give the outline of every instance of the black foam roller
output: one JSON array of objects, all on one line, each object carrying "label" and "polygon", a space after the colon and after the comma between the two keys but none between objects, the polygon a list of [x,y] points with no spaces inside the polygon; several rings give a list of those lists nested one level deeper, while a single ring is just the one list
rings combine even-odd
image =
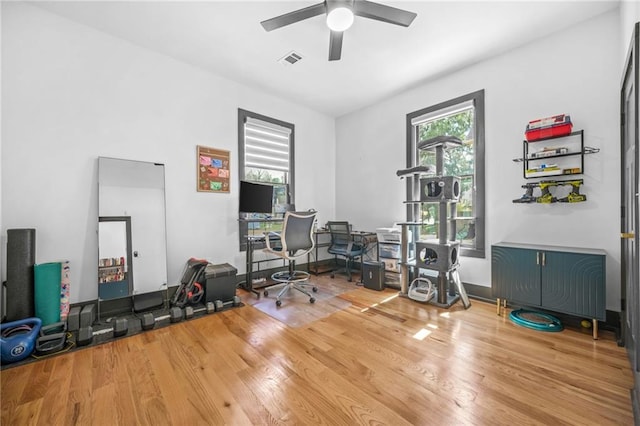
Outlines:
[{"label": "black foam roller", "polygon": [[7,267],[6,302],[6,321],[14,321],[34,317],[35,312],[34,305],[34,268],[36,252],[36,229],[7,229]]}]

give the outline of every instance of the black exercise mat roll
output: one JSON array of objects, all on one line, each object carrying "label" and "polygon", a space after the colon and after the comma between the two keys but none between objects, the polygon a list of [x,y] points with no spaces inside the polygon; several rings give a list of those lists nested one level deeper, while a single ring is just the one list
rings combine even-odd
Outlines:
[{"label": "black exercise mat roll", "polygon": [[36,252],[36,229],[7,229],[7,273],[6,296],[6,322],[14,321],[32,317],[34,316],[34,268]]}]

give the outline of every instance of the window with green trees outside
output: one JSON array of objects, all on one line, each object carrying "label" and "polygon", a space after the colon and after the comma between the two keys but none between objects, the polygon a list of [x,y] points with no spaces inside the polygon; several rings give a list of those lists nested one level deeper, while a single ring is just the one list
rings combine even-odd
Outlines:
[{"label": "window with green trees outside", "polygon": [[[448,235],[449,239],[461,242],[461,255],[484,257],[484,91],[478,91],[407,115],[408,129],[408,154],[409,167],[420,165],[436,165],[435,150],[417,150],[416,146],[420,142],[438,136],[454,136],[462,140],[462,145],[444,150],[443,175],[460,177],[461,189],[460,198],[456,205],[456,232],[455,236]],[[416,207],[408,207],[408,220],[422,222],[420,229],[420,239],[439,239],[439,203],[421,203]],[[412,188],[417,182],[407,178],[408,194],[412,194]]]}]

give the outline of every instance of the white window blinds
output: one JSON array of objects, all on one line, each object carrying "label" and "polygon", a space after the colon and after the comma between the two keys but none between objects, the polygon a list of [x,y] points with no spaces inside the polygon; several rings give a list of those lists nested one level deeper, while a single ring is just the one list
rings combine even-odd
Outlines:
[{"label": "white window blinds", "polygon": [[290,129],[253,118],[247,116],[244,128],[245,147],[244,156],[244,161],[245,167],[249,167],[289,172],[290,143]]},{"label": "white window blinds", "polygon": [[411,126],[417,126],[432,121],[449,116],[454,115],[466,110],[473,108],[474,104],[473,99],[465,102],[460,103],[444,108],[415,117],[411,119]]}]

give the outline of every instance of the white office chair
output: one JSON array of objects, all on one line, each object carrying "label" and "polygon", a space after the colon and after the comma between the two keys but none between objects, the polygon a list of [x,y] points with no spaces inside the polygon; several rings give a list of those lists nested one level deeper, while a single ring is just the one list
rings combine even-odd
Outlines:
[{"label": "white office chair", "polygon": [[[313,211],[305,212],[296,212],[286,211],[284,218],[282,233],[269,233],[265,239],[266,243],[265,251],[288,260],[288,271],[282,271],[272,274],[271,279],[279,283],[265,288],[263,295],[268,296],[270,290],[281,288],[276,299],[276,306],[281,307],[281,299],[291,288],[309,296],[309,303],[314,303],[315,299],[312,294],[308,292],[307,287],[313,285],[309,281],[310,274],[304,271],[295,270],[295,260],[306,255],[314,249],[315,244],[313,236],[313,224],[316,218],[317,212]],[[317,292],[317,287],[312,286],[312,291]]]}]

